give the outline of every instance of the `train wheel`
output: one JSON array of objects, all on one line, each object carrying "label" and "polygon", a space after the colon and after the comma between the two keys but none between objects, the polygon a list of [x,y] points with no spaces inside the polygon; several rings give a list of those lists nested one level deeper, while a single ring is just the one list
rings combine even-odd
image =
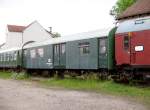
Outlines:
[{"label": "train wheel", "polygon": [[57,73],[57,77],[61,79],[64,79],[64,71],[58,70],[60,71],[55,72]]},{"label": "train wheel", "polygon": [[99,73],[100,72],[98,72],[97,76],[99,80],[108,80],[109,73],[105,71],[103,71]]},{"label": "train wheel", "polygon": [[52,78],[53,78],[55,74],[54,71],[49,71],[49,77]]},{"label": "train wheel", "polygon": [[42,71],[42,76],[45,77],[49,77],[49,71],[45,70],[46,71]]}]

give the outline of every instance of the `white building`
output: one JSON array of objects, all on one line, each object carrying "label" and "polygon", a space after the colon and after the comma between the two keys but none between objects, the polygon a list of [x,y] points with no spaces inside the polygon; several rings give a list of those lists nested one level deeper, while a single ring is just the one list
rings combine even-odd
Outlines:
[{"label": "white building", "polygon": [[29,41],[45,41],[43,40],[51,39],[52,38],[52,34],[46,30],[36,21],[33,22],[27,26],[23,26],[11,25],[7,25],[6,34],[6,40],[5,45],[2,46],[1,49],[6,49],[14,47],[20,47],[24,44]]}]

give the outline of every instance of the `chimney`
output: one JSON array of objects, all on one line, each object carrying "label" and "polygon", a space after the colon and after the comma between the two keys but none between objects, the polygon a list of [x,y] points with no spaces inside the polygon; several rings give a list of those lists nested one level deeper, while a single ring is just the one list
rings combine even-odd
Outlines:
[{"label": "chimney", "polygon": [[52,27],[49,27],[49,32],[52,33]]}]

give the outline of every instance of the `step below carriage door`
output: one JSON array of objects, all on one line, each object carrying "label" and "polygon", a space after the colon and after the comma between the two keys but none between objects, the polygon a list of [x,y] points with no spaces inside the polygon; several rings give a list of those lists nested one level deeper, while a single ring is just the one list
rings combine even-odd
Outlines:
[{"label": "step below carriage door", "polygon": [[54,67],[59,68],[65,68],[66,64],[66,50],[65,43],[61,43],[63,44],[54,44]]}]

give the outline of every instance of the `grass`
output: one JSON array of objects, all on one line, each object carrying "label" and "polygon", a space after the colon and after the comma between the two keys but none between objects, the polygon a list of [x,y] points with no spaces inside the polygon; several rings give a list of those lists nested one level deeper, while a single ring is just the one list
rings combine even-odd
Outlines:
[{"label": "grass", "polygon": [[8,72],[4,71],[6,72],[0,71],[0,78],[5,79],[13,79],[22,80],[26,80],[30,78],[27,74],[23,72],[19,73],[12,72]]},{"label": "grass", "polygon": [[43,84],[49,86],[56,86],[72,89],[81,90],[85,90],[100,91],[104,92],[118,95],[122,95],[127,96],[125,95],[132,96],[142,96],[147,97],[147,95],[150,99],[150,89],[149,87],[145,88],[143,88],[132,86],[120,84],[115,83],[112,81],[104,81],[92,80],[88,80],[72,79],[62,79],[64,80],[57,79],[53,78],[55,79],[46,79],[39,81]]},{"label": "grass", "polygon": [[[40,78],[40,80],[36,80],[38,84],[39,84],[46,87],[56,87],[70,89],[78,90],[91,91],[98,92],[106,94],[114,95],[116,96],[131,97],[131,99],[135,99],[139,101],[144,103],[150,107],[150,87],[141,88],[141,87],[126,85],[114,83],[113,81],[104,81],[88,79],[87,80],[77,79],[65,78],[67,79],[47,78]],[[13,74],[9,72],[0,72],[0,78],[7,79],[12,79],[22,80],[33,81],[33,79],[32,77],[28,77],[25,73],[21,73],[19,74],[13,73]]]},{"label": "grass", "polygon": [[98,92],[106,94],[110,94],[111,95],[127,97],[132,99],[136,99],[138,101],[142,102],[147,105],[150,105],[150,87],[141,88],[139,87],[126,85],[114,83],[113,81],[106,81],[90,80],[73,79],[62,79],[64,80],[53,78],[55,79],[48,79],[40,80],[40,83],[45,86],[52,87],[61,87],[69,89],[79,90],[90,91]]},{"label": "grass", "polygon": [[0,78],[6,79],[10,79],[12,75],[12,73],[10,72],[5,72],[1,71],[0,74]]}]

